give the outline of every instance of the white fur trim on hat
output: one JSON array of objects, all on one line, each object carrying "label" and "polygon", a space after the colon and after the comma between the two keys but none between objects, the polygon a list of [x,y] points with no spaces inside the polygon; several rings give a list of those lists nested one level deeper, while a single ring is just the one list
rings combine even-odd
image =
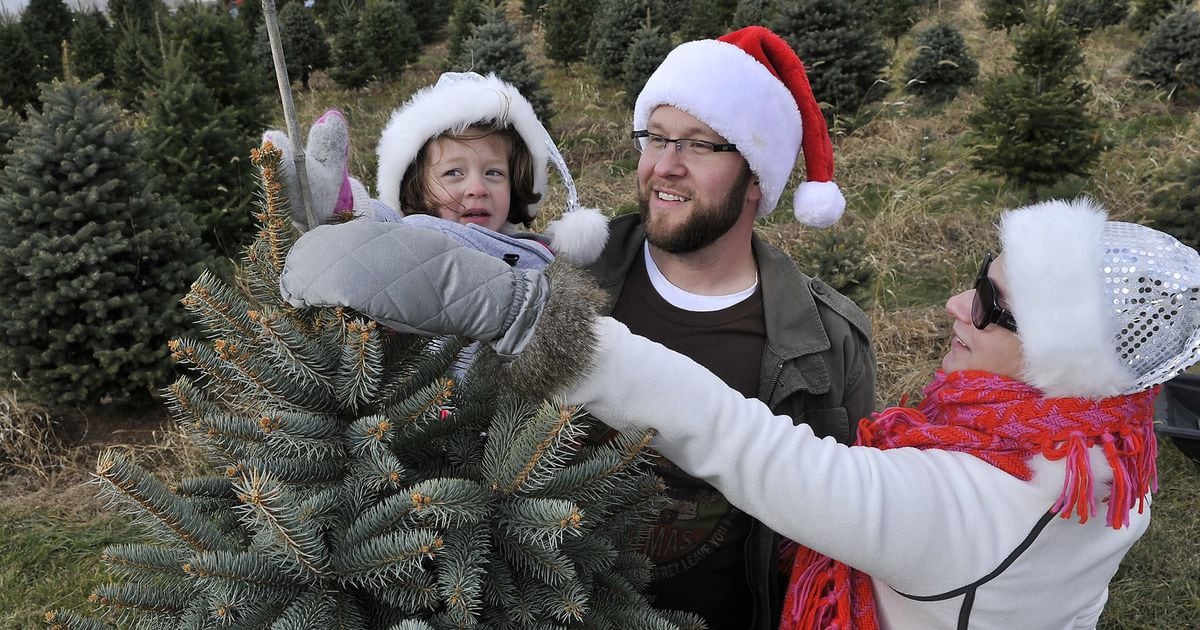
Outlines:
[{"label": "white fur trim on hat", "polygon": [[659,105],[670,105],[698,119],[737,147],[754,174],[758,176],[762,195],[756,215],[762,218],[776,207],[796,162],[802,139],[801,117],[794,97],[779,79],[753,57],[737,46],[716,40],[702,40],[685,43],[675,48],[648,79],[635,104],[633,123],[635,129],[645,129],[652,113]]},{"label": "white fur trim on hat", "polygon": [[1088,198],[1072,201],[1053,200],[1006,212],[1002,217],[1000,228],[1008,292],[1006,298],[1017,325],[1024,355],[1022,379],[1051,397],[1076,397],[1099,398],[1120,394],[1131,386],[1135,378],[1121,363],[1115,349],[1116,330],[1105,304],[1102,238],[1107,217],[1103,209]]},{"label": "white fur trim on hat", "polygon": [[[544,195],[547,183],[548,135],[529,102],[515,87],[491,74],[485,77],[474,73],[445,73],[435,85],[421,89],[393,113],[381,136],[377,149],[378,159],[377,187],[382,201],[400,210],[400,187],[404,175],[422,147],[428,140],[449,130],[462,129],[474,123],[497,120],[511,124],[524,141],[533,158],[535,192]],[[539,204],[530,204],[529,216],[536,216]]]},{"label": "white fur trim on hat", "polygon": [[550,223],[544,233],[550,237],[550,246],[555,255],[563,257],[578,265],[589,265],[598,259],[608,239],[609,229],[607,218],[596,209],[583,207],[566,213],[561,218]]}]

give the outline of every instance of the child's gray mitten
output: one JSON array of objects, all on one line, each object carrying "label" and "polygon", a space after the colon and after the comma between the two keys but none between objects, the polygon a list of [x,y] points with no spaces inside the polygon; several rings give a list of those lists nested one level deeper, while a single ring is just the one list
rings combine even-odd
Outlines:
[{"label": "child's gray mitten", "polygon": [[303,235],[290,250],[280,281],[282,297],[294,306],[348,306],[394,329],[411,333],[460,335],[489,343],[507,364],[508,379],[520,390],[541,396],[571,382],[588,368],[595,344],[594,324],[597,306],[605,299],[590,277],[567,263],[553,262],[545,272],[512,268],[508,263],[460,244],[438,231],[396,223],[357,221],[317,228]]},{"label": "child's gray mitten", "polygon": [[[373,220],[398,220],[398,215],[384,204],[371,199],[362,183],[349,175],[347,166],[350,146],[348,123],[340,111],[331,109],[315,121],[309,131],[305,152],[305,169],[314,208],[313,213],[318,225],[334,222],[335,215],[342,215],[344,221],[364,215]],[[306,213],[301,198],[292,145],[287,135],[283,131],[269,130],[263,134],[263,140],[273,143],[282,152],[281,171],[284,188],[291,210],[293,225],[302,232],[308,229]]]}]

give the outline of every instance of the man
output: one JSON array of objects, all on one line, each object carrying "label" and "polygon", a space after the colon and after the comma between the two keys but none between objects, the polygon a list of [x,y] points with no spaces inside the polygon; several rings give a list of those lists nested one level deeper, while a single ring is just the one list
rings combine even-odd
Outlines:
[{"label": "man", "polygon": [[[802,274],[785,254],[755,236],[753,222],[774,210],[802,146],[808,179],[796,192],[796,217],[804,223],[825,227],[837,220],[845,203],[832,178],[832,149],[824,120],[812,94],[801,62],[784,40],[765,28],[749,27],[715,40],[688,42],[672,51],[646,83],[636,102],[633,134],[641,151],[637,172],[640,213],[614,219],[606,249],[590,269],[612,300],[611,315],[637,333],[695,359],[747,397],[759,397],[775,411],[811,425],[818,434],[851,443],[856,422],[874,409],[875,364],[869,344],[869,323],[860,309],[825,284]],[[704,616],[713,630],[775,629],[780,609],[776,535],[726,501],[714,488],[664,462],[659,467],[671,499],[645,545],[656,566],[650,590],[657,607],[691,611]]]}]

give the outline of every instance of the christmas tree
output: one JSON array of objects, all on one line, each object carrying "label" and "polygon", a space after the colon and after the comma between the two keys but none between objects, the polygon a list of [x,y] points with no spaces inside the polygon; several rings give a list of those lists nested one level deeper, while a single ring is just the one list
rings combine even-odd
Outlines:
[{"label": "christmas tree", "polygon": [[[295,234],[277,182],[280,152],[266,144],[255,156],[264,180],[259,237],[245,252],[243,273],[235,288],[207,274],[198,279],[183,302],[207,330],[208,342],[180,338],[171,345],[174,357],[189,370],[167,390],[168,404],[179,423],[209,455],[214,474],[165,484],[113,451],[101,456],[95,474],[106,498],[137,513],[149,536],[146,542],[109,546],[101,556],[118,582],[97,588],[90,601],[111,612],[107,621],[144,627],[351,628],[405,630],[465,628],[531,628],[662,629],[703,627],[693,616],[653,610],[639,592],[649,577],[649,561],[636,550],[646,521],[660,509],[661,483],[647,471],[647,434],[629,433],[600,446],[585,446],[582,438],[595,422],[578,408],[521,399],[499,379],[495,353],[482,349],[464,375],[453,367],[465,339],[402,336],[341,308],[294,309],[279,298],[279,275]],[[57,629],[110,627],[67,610],[46,615]]]},{"label": "christmas tree", "polygon": [[0,106],[11,108],[16,111],[24,111],[26,105],[33,103],[37,97],[37,83],[41,78],[37,68],[38,56],[28,41],[23,28],[19,22],[0,16]]},{"label": "christmas tree", "polygon": [[[587,60],[605,80],[619,81],[624,78],[624,62],[636,31],[631,25],[644,23],[647,19],[648,5],[647,0],[600,0],[596,6],[588,39],[588,47]],[[656,22],[654,16],[650,16],[651,20]]]},{"label": "christmas tree", "polygon": [[112,78],[115,70],[114,61],[114,51],[116,43],[112,28],[104,14],[96,8],[86,12],[76,12],[74,24],[70,32],[70,70],[76,78],[84,79],[100,76],[96,85],[102,89],[110,88],[113,84]]},{"label": "christmas tree", "polygon": [[71,12],[64,0],[31,0],[21,14],[20,21],[25,30],[26,36],[36,55],[39,81],[46,81],[62,75],[62,43],[69,38],[72,22]]},{"label": "christmas tree", "polygon": [[482,9],[482,23],[473,29],[472,34],[463,44],[463,49],[457,61],[456,69],[472,70],[481,74],[492,72],[518,89],[529,100],[542,124],[547,124],[553,115],[551,97],[542,85],[542,75],[532,64],[525,52],[526,39],[519,35],[514,25],[506,19],[503,7]]},{"label": "christmas tree", "polygon": [[594,5],[593,0],[548,0],[543,9],[544,45],[547,58],[565,65],[583,59],[586,53],[587,38],[581,34],[590,32]]},{"label": "christmas tree", "polygon": [[672,49],[670,39],[656,28],[644,24],[635,34],[624,63],[624,97],[626,105],[632,110],[637,98],[649,77]]},{"label": "christmas tree", "polygon": [[[300,2],[289,2],[278,12],[279,30],[288,76],[291,81],[299,81],[304,89],[308,90],[311,71],[327,69],[331,62],[331,51],[323,30],[316,18],[313,11]],[[273,69],[270,44],[265,22],[261,20],[256,32],[256,47],[265,67]]]},{"label": "christmas tree", "polygon": [[0,369],[24,379],[33,391],[54,403],[92,405],[106,398],[146,399],[170,372],[165,342],[184,330],[186,318],[176,304],[195,275],[202,250],[191,218],[171,199],[155,192],[133,132],[119,122],[117,108],[105,102],[93,84],[66,80],[44,85],[41,112],[32,112],[9,146],[13,148],[0,179]]},{"label": "christmas tree", "polygon": [[375,78],[394,79],[400,76],[408,64],[416,60],[421,54],[421,38],[414,20],[401,0],[370,0],[361,13],[360,28],[360,37],[372,61],[370,63],[375,69]]},{"label": "christmas tree", "polygon": [[473,29],[482,22],[482,10],[484,6],[482,0],[455,0],[451,17],[449,21],[449,25],[447,57],[451,65],[455,65],[463,50],[463,43],[471,36]]},{"label": "christmas tree", "polygon": [[949,23],[938,23],[919,33],[915,39],[918,53],[909,62],[906,72],[905,90],[933,102],[945,102],[953,99],[961,88],[973,82],[978,74],[978,64],[970,55],[963,36]]}]

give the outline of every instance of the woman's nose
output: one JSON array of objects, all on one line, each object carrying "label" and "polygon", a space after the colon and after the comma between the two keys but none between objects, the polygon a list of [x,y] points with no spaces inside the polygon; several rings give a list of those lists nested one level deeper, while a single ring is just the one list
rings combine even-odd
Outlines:
[{"label": "woman's nose", "polygon": [[971,322],[971,315],[973,302],[976,291],[972,288],[952,296],[947,301],[945,307],[946,312],[954,319],[966,322]]}]

